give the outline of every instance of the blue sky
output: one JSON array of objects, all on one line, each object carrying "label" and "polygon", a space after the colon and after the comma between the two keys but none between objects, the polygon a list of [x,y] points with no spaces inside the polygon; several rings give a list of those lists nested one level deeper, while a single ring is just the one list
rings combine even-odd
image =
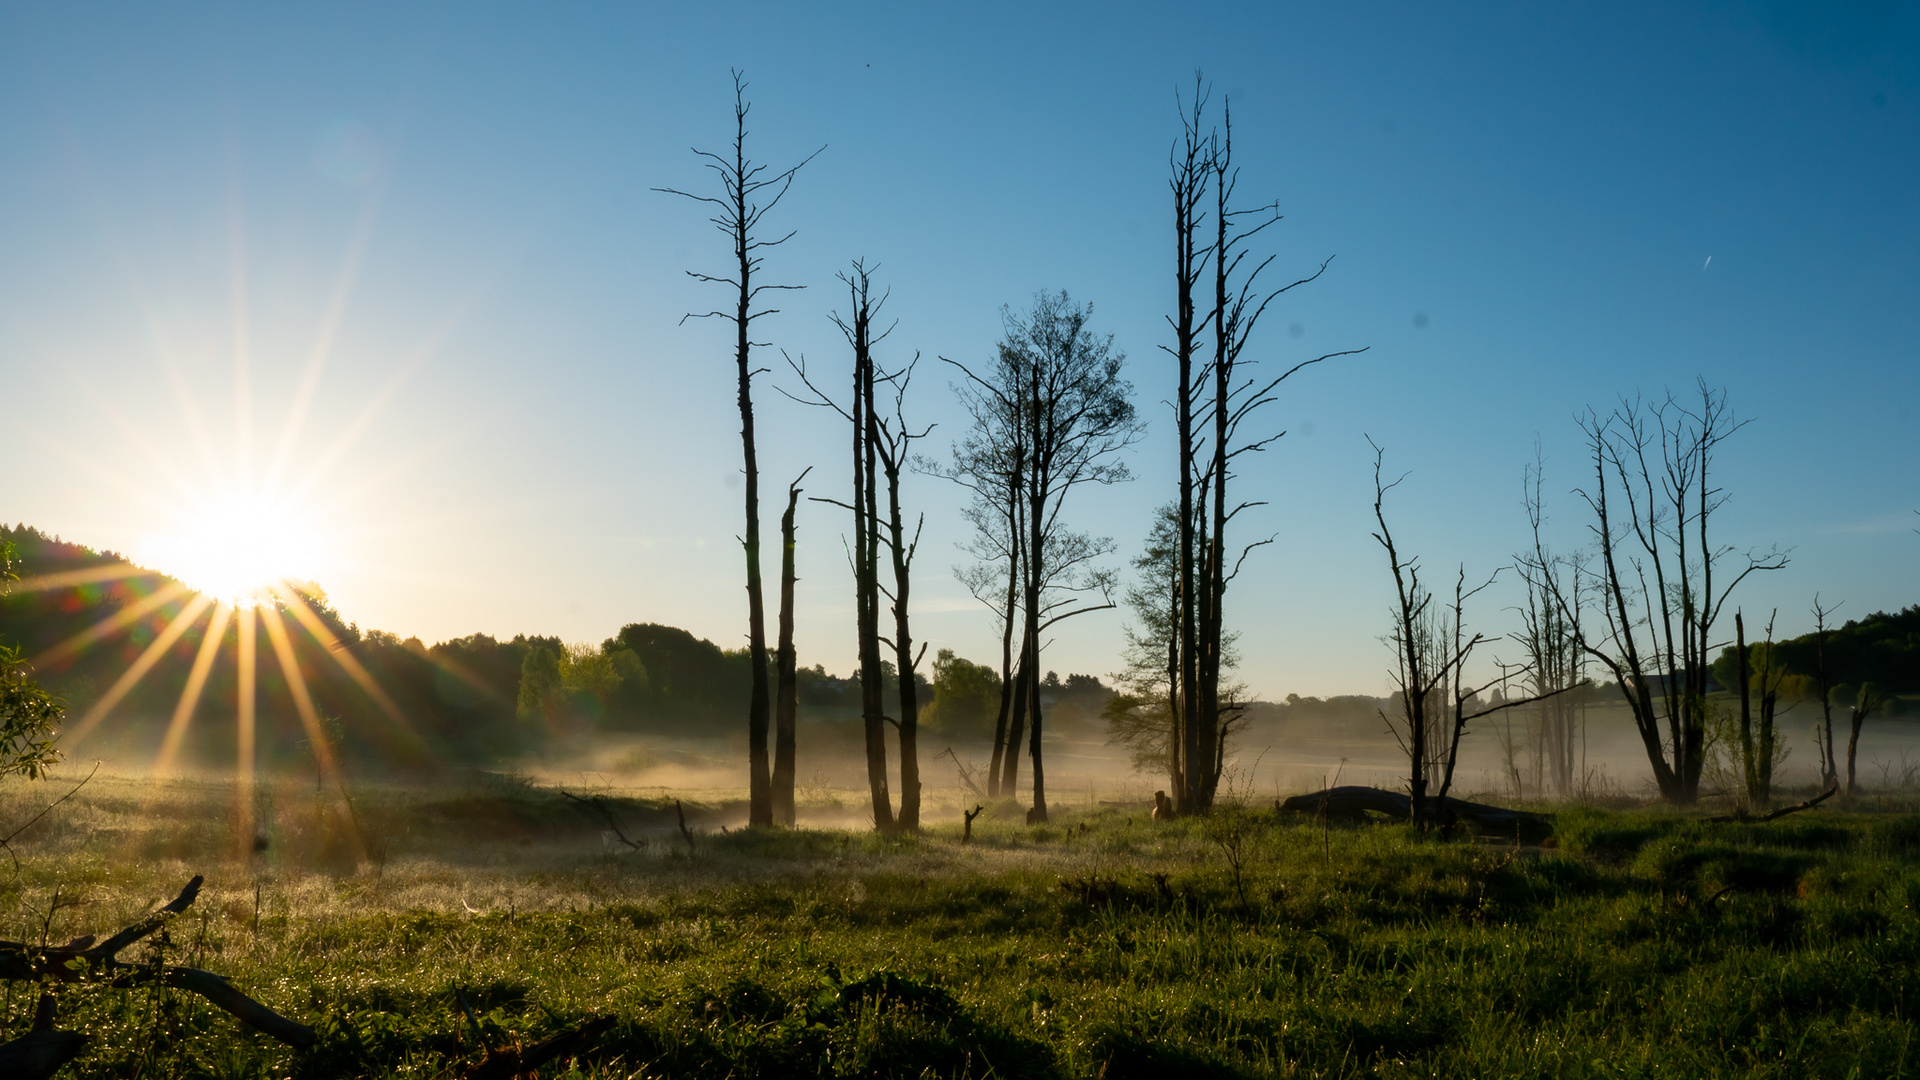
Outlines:
[{"label": "blue sky", "polygon": [[[462,6],[8,6],[0,11],[0,389],[8,420],[0,516],[136,555],[161,551],[211,489],[272,476],[311,477],[299,504],[317,577],[351,619],[429,641],[478,630],[600,640],[628,621],[673,622],[731,647],[743,641],[737,440],[727,327],[679,318],[723,299],[683,273],[723,268],[724,243],[692,205],[649,190],[705,182],[690,149],[727,139],[732,66],[751,80],[754,156],[780,166],[825,146],[776,215],[799,234],[767,262],[772,278],[806,286],[763,324],[769,341],[834,372],[845,356],[827,315],[846,306],[834,273],[864,256],[892,291],[894,359],[924,353],[916,407],[941,447],[962,425],[935,357],[983,359],[998,338],[1000,306],[1065,287],[1125,349],[1150,434],[1133,455],[1134,483],[1085,495],[1072,516],[1130,553],[1173,486],[1165,322],[1172,273],[1166,151],[1177,130],[1174,96],[1200,70],[1233,101],[1243,192],[1280,201],[1276,273],[1334,265],[1272,313],[1254,347],[1272,364],[1363,345],[1368,354],[1301,374],[1269,415],[1290,434],[1246,471],[1241,490],[1269,501],[1245,535],[1276,535],[1229,600],[1249,682],[1263,694],[1382,691],[1389,578],[1370,537],[1369,433],[1409,475],[1391,505],[1398,533],[1437,573],[1459,561],[1488,572],[1525,542],[1520,473],[1541,441],[1557,539],[1579,544],[1577,411],[1708,380],[1752,423],[1726,449],[1726,542],[1792,548],[1792,565],[1745,588],[1739,601],[1798,633],[1815,590],[1849,616],[1920,601],[1920,482],[1912,465],[1920,330],[1920,24],[1909,5],[972,5]],[[957,489],[919,477],[907,497],[928,514],[918,634],[984,661],[996,650],[989,620],[950,579],[962,533]],[[813,504],[802,517],[801,661],[847,670],[854,648],[841,512]],[[760,394],[764,491],[813,465],[809,494],[836,495],[847,479],[839,428],[774,392],[790,383],[773,355]],[[1103,674],[1117,666],[1119,618],[1093,614],[1055,641],[1048,666]],[[1511,629],[1510,592],[1478,609],[1484,630]]]}]

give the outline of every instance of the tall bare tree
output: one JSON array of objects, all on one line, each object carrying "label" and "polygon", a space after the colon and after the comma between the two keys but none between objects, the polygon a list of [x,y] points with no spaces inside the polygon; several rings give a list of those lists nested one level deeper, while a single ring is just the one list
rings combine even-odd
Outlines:
[{"label": "tall bare tree", "polygon": [[[812,396],[795,400],[836,410],[853,428],[854,490],[851,502],[823,499],[854,512],[851,559],[856,581],[856,602],[863,722],[865,726],[869,781],[876,827],[884,831],[919,828],[920,788],[917,753],[918,703],[917,666],[920,657],[913,652],[910,619],[911,565],[918,547],[919,527],[909,537],[900,495],[901,475],[911,458],[911,446],[931,429],[910,430],[905,419],[905,397],[917,359],[892,373],[879,367],[872,350],[893,328],[875,331],[875,319],[887,297],[873,295],[872,270],[858,259],[841,278],[849,287],[850,314],[832,317],[854,353],[853,403],[845,409],[809,378],[803,361],[791,364]],[[890,722],[897,729],[901,750],[901,803],[898,818],[894,815],[887,769],[885,730]],[[885,642],[894,646],[899,684],[899,717],[887,716],[884,701],[884,671],[879,647]],[[891,639],[880,633],[880,603],[883,596],[891,601],[895,624]],[[880,549],[888,549],[894,584],[889,589],[880,582]],[[883,411],[879,403],[882,386],[892,392],[891,408]],[[880,483],[885,478],[886,516],[880,510]]]},{"label": "tall bare tree", "polygon": [[876,416],[874,447],[887,490],[886,545],[889,552],[894,585],[887,592],[895,619],[893,641],[898,682],[899,717],[895,721],[899,739],[901,788],[898,828],[906,832],[919,829],[920,799],[917,746],[919,708],[917,678],[918,663],[925,650],[924,644],[917,656],[913,650],[909,605],[912,563],[918,547],[924,514],[917,521],[910,537],[907,532],[900,495],[901,474],[910,457],[912,443],[928,435],[932,426],[914,432],[905,418],[905,398],[919,356],[907,365],[876,380],[890,386],[892,397],[892,417]]},{"label": "tall bare tree", "polygon": [[[1176,228],[1175,313],[1168,318],[1175,340],[1162,348],[1176,358],[1175,408],[1178,446],[1179,655],[1182,756],[1189,764],[1175,802],[1182,811],[1205,812],[1211,807],[1224,765],[1224,738],[1231,708],[1221,693],[1226,593],[1248,554],[1272,537],[1230,549],[1227,532],[1241,513],[1267,503],[1234,495],[1230,489],[1238,459],[1270,448],[1285,432],[1260,430],[1243,437],[1242,427],[1273,400],[1282,382],[1308,366],[1366,349],[1342,350],[1298,362],[1272,378],[1261,378],[1246,350],[1263,315],[1283,294],[1317,279],[1332,261],[1329,257],[1304,278],[1270,289],[1260,281],[1277,256],[1252,257],[1251,243],[1280,219],[1276,202],[1246,208],[1236,203],[1239,172],[1234,162],[1230,103],[1223,98],[1221,127],[1204,130],[1208,90],[1198,76],[1191,99],[1180,108],[1182,132],[1169,159]],[[1213,275],[1211,305],[1201,309],[1195,295],[1209,265]],[[1212,357],[1201,364],[1208,329],[1212,336]]]},{"label": "tall bare tree", "polygon": [[1207,140],[1202,128],[1207,93],[1198,74],[1189,105],[1181,109],[1183,135],[1170,154],[1170,186],[1174,204],[1176,251],[1175,312],[1168,318],[1174,334],[1173,344],[1161,347],[1175,357],[1177,383],[1175,401],[1178,498],[1179,653],[1182,759],[1186,764],[1183,789],[1174,794],[1178,811],[1192,812],[1205,806],[1192,763],[1205,760],[1199,723],[1199,698],[1193,691],[1198,678],[1198,627],[1195,603],[1199,541],[1195,531],[1196,489],[1200,487],[1194,411],[1198,384],[1195,359],[1200,350],[1208,316],[1198,313],[1195,294],[1210,254],[1202,232],[1205,222],[1205,196],[1211,177]]},{"label": "tall bare tree", "polygon": [[743,458],[745,527],[742,542],[746,563],[751,681],[748,712],[750,825],[772,825],[774,817],[768,743],[770,707],[758,505],[758,472],[754,428],[751,349],[768,343],[752,341],[751,323],[779,310],[754,307],[762,292],[797,289],[803,286],[754,282],[766,249],[784,243],[793,233],[766,240],[759,232],[761,221],[785,196],[797,171],[820,152],[781,172],[769,174],[767,166],[754,163],[745,153],[749,105],[743,95],[747,85],[741,72],[733,71],[736,128],[730,155],[693,149],[720,180],[721,195],[701,195],[673,188],[654,189],[715,207],[711,221],[731,241],[733,260],[732,274],[713,275],[687,271],[697,281],[728,286],[736,294],[733,309],[690,314],[686,318],[718,318],[735,324],[735,355]]},{"label": "tall bare tree", "polygon": [[[1739,551],[1714,541],[1710,522],[1727,497],[1713,479],[1720,445],[1746,424],[1731,413],[1724,394],[1700,381],[1692,405],[1670,395],[1656,406],[1628,400],[1604,417],[1590,410],[1581,420],[1592,462],[1593,486],[1577,491],[1592,511],[1602,621],[1598,630],[1581,629],[1582,648],[1613,675],[1631,712],[1662,797],[1679,804],[1696,801],[1705,758],[1708,709],[1706,690],[1714,629],[1734,589],[1754,572],[1780,569],[1788,559],[1777,549]],[[1571,616],[1571,597],[1559,595],[1555,604]]]}]

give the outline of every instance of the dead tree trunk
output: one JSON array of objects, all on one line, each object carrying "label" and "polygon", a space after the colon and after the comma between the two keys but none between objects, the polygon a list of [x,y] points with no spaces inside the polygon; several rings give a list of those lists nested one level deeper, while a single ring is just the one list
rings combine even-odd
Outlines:
[{"label": "dead tree trunk", "polygon": [[779,174],[765,177],[765,166],[755,164],[743,153],[749,104],[744,101],[745,82],[740,72],[734,71],[736,132],[730,156],[695,150],[720,179],[721,196],[702,196],[675,189],[657,189],[718,207],[711,221],[728,237],[733,249],[733,277],[687,272],[698,281],[730,286],[736,294],[732,312],[718,310],[687,317],[718,317],[736,324],[737,405],[740,413],[744,484],[744,531],[742,542],[746,565],[750,683],[748,716],[750,825],[765,826],[774,822],[768,747],[770,703],[758,507],[758,474],[752,396],[752,322],[778,309],[753,310],[757,296],[764,291],[794,289],[801,286],[753,283],[765,248],[780,245],[793,234],[769,241],[756,234],[760,221],[785,195],[794,176],[811,158]]},{"label": "dead tree trunk", "polygon": [[1173,403],[1176,417],[1178,504],[1178,572],[1181,603],[1178,629],[1183,744],[1181,757],[1187,765],[1184,789],[1176,793],[1179,813],[1204,811],[1201,772],[1194,764],[1205,760],[1199,721],[1199,701],[1194,691],[1198,674],[1198,626],[1194,599],[1197,595],[1194,505],[1197,480],[1194,411],[1195,384],[1194,359],[1206,324],[1196,309],[1195,290],[1208,255],[1199,233],[1205,217],[1201,208],[1209,178],[1209,164],[1201,128],[1206,93],[1197,77],[1189,112],[1182,111],[1183,137],[1171,156],[1171,177],[1176,229],[1176,304],[1173,318],[1174,343],[1169,349],[1176,361],[1176,395]]},{"label": "dead tree trunk", "polygon": [[1029,641],[1023,632],[1018,663],[1016,667],[1006,751],[1002,763],[1003,770],[999,790],[1003,796],[1011,797],[1015,793],[1019,766],[1021,740],[1025,732],[1030,688],[1029,675],[1035,665],[1029,647]]},{"label": "dead tree trunk", "polygon": [[878,417],[874,402],[875,384],[871,328],[873,309],[870,299],[868,273],[858,262],[848,280],[853,293],[853,322],[849,332],[855,355],[855,538],[862,709],[868,773],[875,828],[888,833],[896,825],[889,786],[886,753],[886,723],[879,635],[877,472]]},{"label": "dead tree trunk", "polygon": [[1824,653],[1828,633],[1825,618],[1837,608],[1824,608],[1817,594],[1812,609],[1816,617],[1816,685],[1822,709],[1822,720],[1815,739],[1822,785],[1830,788],[1838,785],[1838,770],[1833,737],[1833,722],[1831,697],[1833,688],[1829,680]]},{"label": "dead tree trunk", "polygon": [[794,605],[797,501],[802,490],[798,485],[810,471],[810,466],[790,485],[788,504],[782,518],[782,568],[780,590],[779,638],[776,656],[776,694],[774,750],[772,772],[772,796],[775,823],[791,828],[795,823],[797,684],[794,638]]}]

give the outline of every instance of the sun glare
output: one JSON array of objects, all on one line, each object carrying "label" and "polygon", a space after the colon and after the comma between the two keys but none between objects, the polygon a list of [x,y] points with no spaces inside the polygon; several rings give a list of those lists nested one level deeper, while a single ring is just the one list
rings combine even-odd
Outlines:
[{"label": "sun glare", "polygon": [[238,606],[251,606],[268,597],[276,585],[316,578],[320,544],[314,524],[296,507],[265,496],[237,496],[224,499],[182,514],[174,529],[151,542],[149,560],[154,569],[175,577],[204,596]]}]

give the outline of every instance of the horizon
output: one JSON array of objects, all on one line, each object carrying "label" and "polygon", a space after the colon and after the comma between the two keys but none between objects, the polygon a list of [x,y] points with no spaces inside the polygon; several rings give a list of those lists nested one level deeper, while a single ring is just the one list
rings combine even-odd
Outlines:
[{"label": "horizon", "polygon": [[[1006,40],[984,15],[759,12],[744,43],[703,13],[583,9],[543,19],[503,9],[270,13],[211,7],[94,20],[54,11],[1,16],[0,132],[16,150],[0,184],[0,363],[25,458],[0,489],[7,518],[188,574],[193,538],[285,495],[272,545],[312,540],[303,568],[356,623],[427,641],[522,632],[597,643],[637,616],[740,648],[738,454],[724,331],[680,316],[719,299],[685,276],[725,257],[698,210],[649,189],[700,183],[696,148],[725,142],[730,66],[747,73],[757,158],[783,168],[824,145],[774,219],[799,235],[768,257],[770,279],[808,285],[764,325],[761,482],[770,494],[810,465],[809,496],[846,487],[838,428],[779,396],[782,347],[828,373],[844,361],[827,314],[847,308],[832,274],[860,255],[878,264],[898,325],[886,362],[925,353],[912,414],[937,425],[931,455],[963,428],[938,359],[979,360],[1036,290],[1067,288],[1123,351],[1149,435],[1128,459],[1136,480],[1074,500],[1068,517],[1119,545],[1108,565],[1123,571],[1171,486],[1162,316],[1170,302],[1164,155],[1196,67],[1233,103],[1242,190],[1279,201],[1277,278],[1333,265],[1268,318],[1254,346],[1275,369],[1327,350],[1371,348],[1293,379],[1270,420],[1290,433],[1243,476],[1249,540],[1275,534],[1226,601],[1250,686],[1260,698],[1385,692],[1390,577],[1370,538],[1366,434],[1410,477],[1394,494],[1395,528],[1433,571],[1491,572],[1527,541],[1518,487],[1537,435],[1546,458],[1553,539],[1579,545],[1577,410],[1708,381],[1752,424],[1723,454],[1729,544],[1791,549],[1789,566],[1744,585],[1735,602],[1801,633],[1815,592],[1854,619],[1920,595],[1919,484],[1896,447],[1912,425],[1920,326],[1902,301],[1920,282],[1920,214],[1902,194],[1920,146],[1915,19],[1893,8],[1837,15],[1738,5],[1697,12],[1530,13],[1252,12],[1231,42],[1184,24],[1026,15],[1036,32]],[[905,497],[929,515],[914,612],[920,638],[984,663],[997,655],[990,618],[947,572],[963,532],[955,488],[914,476]],[[848,671],[854,646],[839,510],[802,504],[799,663]],[[1107,677],[1119,666],[1122,616],[1105,612],[1068,624],[1042,667]],[[1511,630],[1509,581],[1471,614],[1490,633]],[[1080,31],[1087,48],[1061,58],[1041,43]]]}]

